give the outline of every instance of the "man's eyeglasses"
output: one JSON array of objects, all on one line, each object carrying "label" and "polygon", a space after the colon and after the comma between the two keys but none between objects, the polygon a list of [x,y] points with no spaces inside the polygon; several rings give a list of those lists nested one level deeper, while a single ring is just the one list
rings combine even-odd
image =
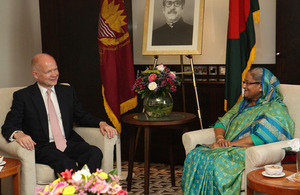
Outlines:
[{"label": "man's eyeglasses", "polygon": [[176,7],[178,7],[182,5],[182,1],[166,1],[165,4],[165,6],[169,8],[170,7],[173,5]]},{"label": "man's eyeglasses", "polygon": [[253,82],[243,81],[242,83],[246,85],[247,86],[255,84],[261,84],[263,82]]}]

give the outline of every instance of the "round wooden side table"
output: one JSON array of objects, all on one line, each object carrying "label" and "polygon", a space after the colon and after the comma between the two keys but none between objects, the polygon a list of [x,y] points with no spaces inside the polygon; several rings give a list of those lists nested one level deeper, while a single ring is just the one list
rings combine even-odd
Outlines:
[{"label": "round wooden side table", "polygon": [[[21,163],[19,160],[8,158],[4,158],[4,160],[6,163],[0,173],[0,181],[2,177],[3,178],[10,176],[13,176],[13,185],[14,195],[20,195],[20,175]],[[0,184],[0,191],[1,189],[1,182]],[[1,190],[0,192],[1,194]]]},{"label": "round wooden side table", "polygon": [[300,193],[300,184],[299,182],[295,182],[289,181],[286,177],[296,173],[296,165],[294,164],[284,164],[283,167],[283,171],[286,175],[284,177],[276,178],[272,178],[263,176],[262,173],[265,169],[260,169],[249,172],[247,175],[248,182],[247,187],[247,193],[248,195],[252,195],[254,191],[256,191],[274,195],[283,195],[281,194],[290,195],[299,195]]},{"label": "round wooden side table", "polygon": [[[149,176],[150,160],[149,156],[150,146],[150,131],[157,129],[155,128],[160,128],[160,130],[184,130],[188,128],[187,124],[193,121],[196,117],[194,114],[182,112],[172,112],[170,116],[162,118],[148,118],[145,114],[141,113],[135,113],[124,116],[122,120],[124,123],[138,127],[139,131],[142,129],[144,130],[144,194],[147,195],[149,194]],[[129,159],[128,167],[127,190],[130,191],[132,182],[133,162],[135,152],[134,148],[136,144],[135,133],[132,131],[130,131]],[[175,186],[175,178],[172,149],[172,138],[169,141],[169,152],[171,179],[172,185]]]}]

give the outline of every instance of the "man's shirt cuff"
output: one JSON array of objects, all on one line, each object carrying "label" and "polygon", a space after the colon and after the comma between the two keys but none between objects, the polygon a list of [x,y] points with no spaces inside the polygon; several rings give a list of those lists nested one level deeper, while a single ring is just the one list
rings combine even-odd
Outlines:
[{"label": "man's shirt cuff", "polygon": [[10,142],[12,142],[16,140],[14,137],[15,133],[20,132],[24,132],[20,130],[15,130],[17,131],[14,131],[11,135],[9,139]]}]

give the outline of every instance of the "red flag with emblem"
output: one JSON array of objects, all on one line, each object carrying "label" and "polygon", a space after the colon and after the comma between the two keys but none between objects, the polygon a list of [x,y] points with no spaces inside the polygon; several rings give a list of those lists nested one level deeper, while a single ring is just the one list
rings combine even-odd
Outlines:
[{"label": "red flag with emblem", "polygon": [[124,0],[101,0],[98,30],[98,42],[100,58],[100,67],[102,83],[102,93],[106,112],[109,118],[117,130],[121,133],[121,123],[120,119],[121,115],[131,109],[135,108],[137,104],[137,98],[136,93],[132,91],[132,87],[135,81],[132,53],[129,35],[128,31],[127,18],[124,5]]}]

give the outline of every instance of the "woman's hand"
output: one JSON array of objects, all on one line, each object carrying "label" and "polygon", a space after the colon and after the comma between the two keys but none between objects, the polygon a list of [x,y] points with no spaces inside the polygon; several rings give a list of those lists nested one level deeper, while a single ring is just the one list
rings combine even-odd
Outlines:
[{"label": "woman's hand", "polygon": [[231,145],[230,141],[229,141],[225,139],[221,139],[216,142],[210,145],[211,150],[212,149],[215,148],[226,147],[230,147]]},{"label": "woman's hand", "polygon": [[216,148],[220,148],[219,144],[216,142],[210,145],[211,150],[212,149]]},{"label": "woman's hand", "polygon": [[225,131],[224,129],[220,127],[217,127],[213,130],[215,130],[216,140],[216,142],[211,145],[210,148],[214,148],[227,147],[231,146],[231,145],[230,141],[226,140],[224,137]]},{"label": "woman's hand", "polygon": [[217,141],[217,144],[221,147],[227,147],[231,146],[231,144],[229,140],[223,139],[221,139]]}]

